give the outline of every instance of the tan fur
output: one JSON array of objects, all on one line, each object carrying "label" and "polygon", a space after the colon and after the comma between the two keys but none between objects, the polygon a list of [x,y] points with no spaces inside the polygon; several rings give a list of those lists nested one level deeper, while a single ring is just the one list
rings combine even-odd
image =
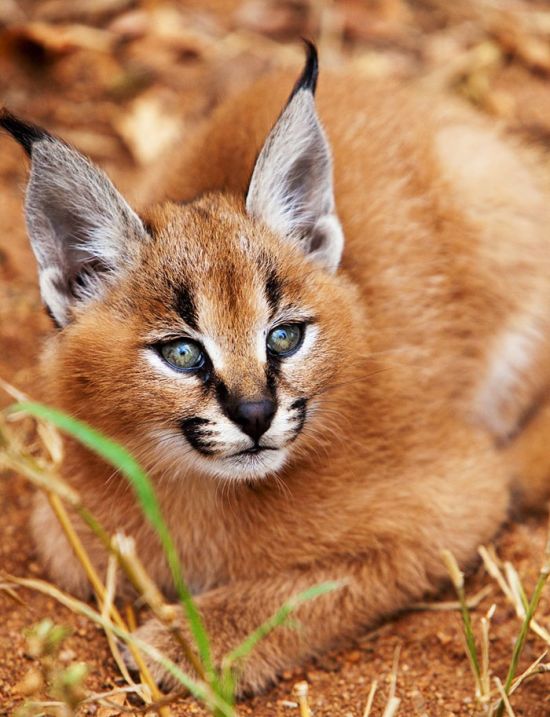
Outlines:
[{"label": "tan fur", "polygon": [[[278,629],[259,645],[244,668],[240,691],[260,690],[281,671],[344,640],[438,586],[446,576],[439,551],[450,548],[463,566],[475,557],[476,546],[492,537],[507,515],[511,482],[532,472],[542,487],[550,471],[545,443],[550,437],[547,407],[529,422],[529,412],[543,401],[550,377],[549,194],[532,160],[462,109],[420,99],[398,88],[379,88],[352,76],[321,76],[317,105],[334,153],[336,206],[346,241],[341,269],[332,276],[244,213],[244,196],[256,157],[289,92],[291,76],[270,77],[217,111],[171,170],[159,194],[191,203],[164,203],[146,212],[154,240],[142,246],[131,272],[50,341],[44,363],[47,399],[125,443],[150,471],[218,658],[298,591],[328,579],[344,579],[345,587],[300,608],[301,630]],[[251,398],[261,394],[266,375],[253,346],[251,327],[265,323],[268,310],[263,295],[266,265],[275,265],[289,302],[314,313],[319,334],[307,357],[281,373],[281,390],[290,400],[304,395],[313,399],[304,430],[289,448],[288,463],[274,476],[232,483],[208,475],[167,431],[180,417],[196,415],[214,400],[199,388],[168,378],[142,357],[154,332],[185,330],[173,308],[173,285],[183,279],[191,285],[202,320],[223,356],[222,377],[229,389]],[[68,444],[66,474],[107,529],[133,533],[143,562],[164,590],[173,593],[165,561],[124,480],[76,444]],[[45,502],[38,498],[32,525],[41,556],[54,580],[71,590],[86,594],[85,580]],[[181,662],[181,656],[161,627],[153,620],[139,634]],[[103,571],[105,555],[83,528],[80,535]]]}]

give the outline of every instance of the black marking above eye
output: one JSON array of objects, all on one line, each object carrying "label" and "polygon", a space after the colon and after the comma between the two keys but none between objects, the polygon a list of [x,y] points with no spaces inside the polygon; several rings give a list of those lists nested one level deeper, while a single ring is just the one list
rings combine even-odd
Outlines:
[{"label": "black marking above eye", "polygon": [[187,286],[182,285],[177,288],[176,292],[175,307],[177,312],[192,329],[198,331],[198,317],[196,307],[192,293]]},{"label": "black marking above eye", "polygon": [[273,268],[269,273],[266,283],[266,295],[270,311],[270,319],[276,314],[280,304],[282,296],[282,289],[281,282],[275,270]]},{"label": "black marking above eye", "polygon": [[208,438],[214,433],[206,428],[211,422],[207,419],[199,417],[193,417],[181,421],[180,426],[187,440],[194,449],[205,455],[211,455],[215,453],[214,447],[215,443]]}]

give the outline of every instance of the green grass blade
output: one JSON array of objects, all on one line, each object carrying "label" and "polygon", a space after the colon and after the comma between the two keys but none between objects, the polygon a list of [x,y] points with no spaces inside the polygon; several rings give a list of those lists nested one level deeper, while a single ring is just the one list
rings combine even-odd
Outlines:
[{"label": "green grass blade", "polygon": [[223,695],[225,700],[229,700],[229,696],[234,693],[234,682],[233,669],[235,665],[245,660],[257,644],[276,628],[286,622],[291,614],[301,605],[320,596],[341,588],[345,584],[344,581],[328,581],[307,589],[290,598],[269,618],[245,638],[240,644],[223,658]]},{"label": "green grass blade", "polygon": [[[531,622],[534,616],[550,573],[550,565],[545,564],[539,575],[531,601],[529,602],[525,617],[521,626],[520,632],[515,642],[511,661],[504,686],[504,693],[508,696],[510,692],[520,658],[524,648],[528,635]],[[496,717],[500,717],[504,714],[505,706],[503,699],[499,704],[496,711]]]},{"label": "green grass blade", "polygon": [[299,606],[320,596],[341,588],[345,584],[341,581],[328,581],[307,589],[290,598],[269,618],[251,633],[232,651],[225,658],[223,663],[231,665],[239,660],[245,659],[255,647],[257,643],[267,636],[271,631],[285,622],[292,612],[296,610]]},{"label": "green grass blade", "polygon": [[55,409],[36,402],[21,402],[9,407],[8,412],[24,412],[51,423],[61,430],[67,433],[115,467],[127,478],[133,487],[142,510],[160,538],[171,572],[177,593],[186,611],[191,631],[201,659],[208,673],[214,678],[210,644],[203,622],[184,580],[182,569],[178,554],[164,519],[150,479],[130,453],[117,443],[103,435],[83,422]]}]

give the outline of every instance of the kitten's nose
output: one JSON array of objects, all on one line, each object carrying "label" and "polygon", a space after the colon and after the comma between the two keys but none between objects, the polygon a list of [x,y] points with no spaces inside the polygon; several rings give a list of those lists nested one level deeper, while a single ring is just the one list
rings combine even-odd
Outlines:
[{"label": "kitten's nose", "polygon": [[231,418],[240,426],[242,430],[256,442],[269,428],[276,410],[276,404],[270,399],[264,399],[257,401],[243,401],[236,404],[232,412]]}]

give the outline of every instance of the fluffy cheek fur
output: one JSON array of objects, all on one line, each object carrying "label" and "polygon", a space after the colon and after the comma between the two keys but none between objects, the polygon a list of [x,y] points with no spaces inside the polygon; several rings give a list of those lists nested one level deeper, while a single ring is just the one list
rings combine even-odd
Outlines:
[{"label": "fluffy cheek fur", "polygon": [[[73,413],[77,404],[81,416],[111,436],[124,442],[146,469],[161,478],[182,479],[192,472],[227,480],[259,479],[279,473],[293,457],[310,453],[318,444],[316,426],[326,404],[325,393],[346,374],[347,363],[339,350],[346,322],[332,323],[320,311],[318,321],[307,327],[303,343],[298,352],[278,364],[276,386],[277,409],[270,426],[261,439],[261,444],[268,449],[256,454],[243,454],[254,442],[223,413],[214,388],[205,384],[197,375],[179,373],[170,368],[157,353],[136,340],[139,330],[131,319],[122,322],[104,311],[92,321],[87,320],[65,332],[60,345],[52,348],[58,364],[58,384],[64,402]],[[64,387],[69,366],[78,365],[79,381]],[[99,413],[102,406],[112,406],[113,381],[116,381],[117,408]],[[183,430],[188,421],[194,430]]]}]

